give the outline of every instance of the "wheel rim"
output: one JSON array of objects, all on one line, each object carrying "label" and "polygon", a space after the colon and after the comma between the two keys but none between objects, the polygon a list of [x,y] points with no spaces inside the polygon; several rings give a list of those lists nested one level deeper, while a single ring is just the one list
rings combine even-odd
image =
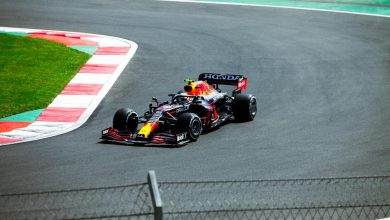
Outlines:
[{"label": "wheel rim", "polygon": [[250,102],[249,111],[250,117],[253,118],[255,117],[257,112],[257,108],[256,99],[254,98],[252,98]]},{"label": "wheel rim", "polygon": [[138,125],[137,120],[138,122],[138,115],[136,113],[133,113],[129,114],[126,120],[126,127],[130,132],[134,133],[136,130]]},{"label": "wheel rim", "polygon": [[192,123],[192,125],[190,129],[191,130],[191,134],[195,137],[199,136],[201,131],[201,124],[199,120],[194,120]]}]

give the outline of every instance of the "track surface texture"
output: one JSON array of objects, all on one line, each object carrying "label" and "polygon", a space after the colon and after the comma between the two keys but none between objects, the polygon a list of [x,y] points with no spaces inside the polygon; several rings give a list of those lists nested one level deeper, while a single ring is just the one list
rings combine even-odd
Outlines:
[{"label": "track surface texture", "polygon": [[[137,0],[126,1],[122,0],[44,1],[13,0],[0,2],[0,25],[5,26],[75,31],[115,36],[135,41],[139,46],[138,51],[109,93],[86,124],[73,132],[44,140],[0,147],[0,193],[24,192],[117,185],[144,182],[147,170],[155,170],[160,181],[230,180],[253,179],[274,179],[390,175],[390,19],[377,17],[324,12],[269,8],[194,4]],[[130,106],[142,115],[153,95],[163,100],[168,99],[167,94],[177,91],[182,87],[186,78],[196,78],[199,72],[244,73],[249,77],[248,91],[258,97],[258,114],[254,122],[230,124],[200,137],[199,141],[180,148],[137,147],[103,144],[99,143],[100,130],[111,125],[113,115],[118,108]]]}]

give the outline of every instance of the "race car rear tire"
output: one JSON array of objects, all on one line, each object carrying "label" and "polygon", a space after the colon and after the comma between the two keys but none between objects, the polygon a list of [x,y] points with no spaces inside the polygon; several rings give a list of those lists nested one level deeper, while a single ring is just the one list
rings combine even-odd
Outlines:
[{"label": "race car rear tire", "polygon": [[121,131],[128,131],[132,133],[135,133],[137,129],[138,125],[138,116],[136,112],[129,108],[120,108],[115,114],[113,120],[113,127],[118,130]]},{"label": "race car rear tire", "polygon": [[176,123],[178,133],[180,133],[187,132],[187,136],[190,141],[196,141],[200,135],[202,131],[202,124],[201,120],[197,114],[191,113],[186,112],[186,113],[181,114],[178,118],[177,125]]},{"label": "race car rear tire", "polygon": [[237,94],[234,99],[232,105],[233,114],[235,118],[235,120],[241,122],[246,121],[250,121],[254,119],[256,115],[257,111],[257,104],[256,97],[250,94]]}]

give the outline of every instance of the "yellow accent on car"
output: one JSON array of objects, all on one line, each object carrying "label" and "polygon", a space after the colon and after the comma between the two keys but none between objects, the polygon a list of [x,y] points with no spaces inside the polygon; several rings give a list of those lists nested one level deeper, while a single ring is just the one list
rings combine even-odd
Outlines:
[{"label": "yellow accent on car", "polygon": [[139,134],[143,134],[146,139],[150,134],[152,129],[152,124],[148,123],[146,123],[138,133]]}]

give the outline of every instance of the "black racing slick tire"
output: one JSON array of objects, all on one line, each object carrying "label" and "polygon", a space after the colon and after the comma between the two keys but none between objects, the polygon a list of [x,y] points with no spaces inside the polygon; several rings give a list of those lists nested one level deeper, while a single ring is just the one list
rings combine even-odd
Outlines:
[{"label": "black racing slick tire", "polygon": [[232,105],[233,114],[235,118],[235,120],[240,122],[249,121],[253,120],[255,118],[257,111],[257,104],[256,97],[250,94],[237,94],[234,99]]},{"label": "black racing slick tire", "polygon": [[198,115],[195,114],[195,113],[191,113],[187,112],[182,114],[178,117],[177,125],[176,123],[178,133],[188,132],[187,133],[187,138],[192,142],[196,141],[199,137],[202,131],[202,124],[201,120]]},{"label": "black racing slick tire", "polygon": [[136,112],[129,108],[120,108],[115,114],[113,120],[113,127],[118,130],[121,131],[128,131],[132,133],[135,133],[138,127],[138,116]]}]

